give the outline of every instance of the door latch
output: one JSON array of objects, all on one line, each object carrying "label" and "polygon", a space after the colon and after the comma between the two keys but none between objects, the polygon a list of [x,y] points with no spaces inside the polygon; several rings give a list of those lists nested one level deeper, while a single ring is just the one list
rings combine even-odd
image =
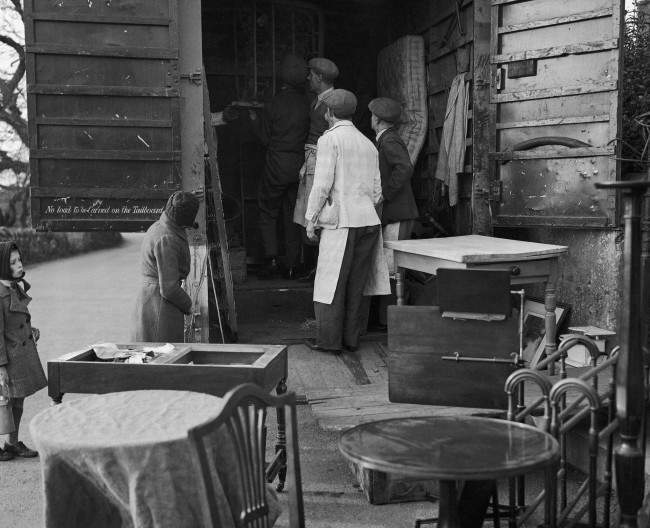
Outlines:
[{"label": "door latch", "polygon": [[202,83],[202,72],[200,68],[195,71],[196,72],[190,73],[181,73],[180,76],[181,79],[187,79],[192,83],[196,85],[201,85]]},{"label": "door latch", "polygon": [[500,203],[502,198],[502,189],[503,187],[501,179],[496,181],[490,182],[487,186],[483,186],[477,185],[474,190],[475,194],[482,197],[486,197],[488,200]]},{"label": "door latch", "polygon": [[500,203],[502,200],[503,182],[499,179],[490,183],[490,200]]}]

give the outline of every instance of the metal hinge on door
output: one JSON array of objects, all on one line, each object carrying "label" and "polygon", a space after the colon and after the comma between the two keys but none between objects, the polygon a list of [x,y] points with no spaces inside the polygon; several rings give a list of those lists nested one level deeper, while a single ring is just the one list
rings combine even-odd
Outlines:
[{"label": "metal hinge on door", "polygon": [[496,91],[500,91],[504,89],[505,88],[504,83],[505,77],[504,72],[502,67],[498,67],[495,74],[494,79],[494,87]]},{"label": "metal hinge on door", "polygon": [[187,79],[192,83],[196,85],[201,85],[202,83],[202,72],[200,68],[195,71],[196,72],[190,73],[181,73],[180,76],[181,79]]}]

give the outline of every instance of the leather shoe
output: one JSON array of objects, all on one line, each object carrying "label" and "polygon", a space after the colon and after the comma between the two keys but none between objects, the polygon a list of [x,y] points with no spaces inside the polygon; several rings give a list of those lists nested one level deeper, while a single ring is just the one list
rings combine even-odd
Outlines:
[{"label": "leather shoe", "polygon": [[323,347],[315,343],[315,340],[311,339],[305,339],[304,344],[313,351],[324,352],[336,354],[341,354],[342,350],[340,349],[332,349]]},{"label": "leather shoe", "polygon": [[316,272],[316,268],[312,268],[314,269],[309,270],[302,276],[298,277],[297,281],[302,282],[313,282],[315,278]]},{"label": "leather shoe", "polygon": [[299,265],[295,265],[289,267],[285,269],[283,274],[285,279],[294,280],[298,280],[301,276],[305,274],[305,271],[303,267]]},{"label": "leather shoe", "polygon": [[14,454],[1,448],[0,449],[0,461],[8,461],[13,459],[14,458]]},{"label": "leather shoe", "polygon": [[38,452],[27,447],[25,445],[21,440],[14,445],[5,443],[4,451],[10,453],[14,456],[25,458],[33,458],[38,456]]},{"label": "leather shoe", "polygon": [[256,276],[257,274],[258,279],[270,279],[279,278],[281,275],[281,271],[276,259],[272,258],[267,261],[267,263],[258,270]]},{"label": "leather shoe", "polygon": [[370,332],[386,333],[387,331],[387,325],[379,323],[369,324],[367,330]]}]

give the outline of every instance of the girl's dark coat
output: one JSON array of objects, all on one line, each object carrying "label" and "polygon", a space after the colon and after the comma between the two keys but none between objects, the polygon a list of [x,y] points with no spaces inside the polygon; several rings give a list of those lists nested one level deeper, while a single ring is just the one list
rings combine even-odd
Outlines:
[{"label": "girl's dark coat", "polygon": [[0,303],[2,307],[2,317],[0,321],[2,328],[2,339],[0,339],[0,366],[6,366],[9,379],[9,398],[22,398],[30,395],[47,386],[47,381],[38,354],[32,331],[31,317],[27,306],[32,298],[21,290],[0,283]]}]

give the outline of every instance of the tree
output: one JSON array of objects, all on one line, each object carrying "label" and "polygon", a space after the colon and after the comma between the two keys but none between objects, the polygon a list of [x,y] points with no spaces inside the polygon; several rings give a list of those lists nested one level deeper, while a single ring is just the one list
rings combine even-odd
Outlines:
[{"label": "tree", "polygon": [[23,226],[26,222],[28,211],[26,206],[27,196],[26,188],[29,183],[28,140],[25,87],[25,63],[23,9],[21,0],[0,0],[0,192],[4,195],[6,206],[0,209],[0,225],[12,225],[16,220],[16,205],[22,201],[23,206],[19,220]]},{"label": "tree", "polygon": [[634,1],[634,7],[627,18],[625,28],[623,57],[622,102],[623,124],[622,136],[623,140],[623,173],[630,172],[644,172],[648,169],[650,129],[650,70],[647,65],[650,58],[650,19],[647,12],[647,3]]}]

